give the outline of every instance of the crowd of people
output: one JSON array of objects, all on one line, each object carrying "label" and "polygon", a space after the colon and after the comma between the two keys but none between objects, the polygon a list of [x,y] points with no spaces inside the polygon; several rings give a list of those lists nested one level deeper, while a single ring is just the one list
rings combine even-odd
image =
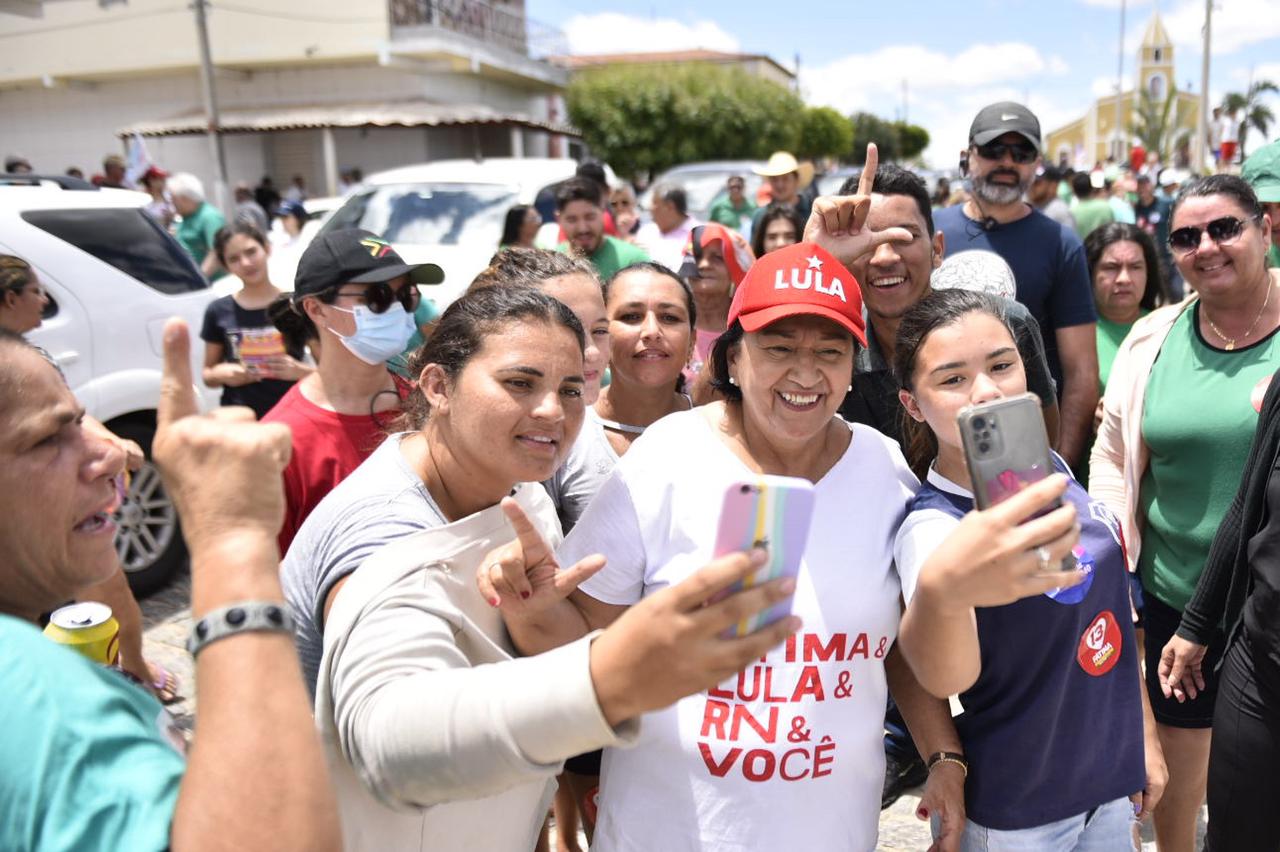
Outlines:
[{"label": "crowd of people", "polygon": [[[44,296],[36,270],[16,256],[0,255],[0,680],[0,848],[11,849],[289,848],[530,850],[547,847],[546,815],[554,808],[559,852],[575,851],[579,826],[595,850],[875,849],[881,809],[916,784],[938,850],[1136,850],[1139,822],[1151,818],[1161,852],[1191,852],[1207,794],[1209,850],[1280,849],[1280,819],[1265,781],[1280,752],[1280,568],[1270,498],[1280,499],[1279,328],[1280,142],[1257,150],[1238,175],[1185,176],[1171,198],[1138,172],[1132,221],[1118,219],[1091,174],[1073,175],[1074,208],[1060,197],[1034,113],[1008,101],[978,111],[965,146],[963,199],[868,150],[864,167],[832,196],[815,196],[811,168],[782,151],[759,168],[769,198],[750,199],[738,174],[701,223],[678,185],[655,185],[645,221],[630,187],[611,188],[596,163],[556,188],[554,224],[529,205],[511,209],[491,264],[440,314],[427,297],[445,271],[405,260],[376,233],[330,230],[306,245],[291,291],[270,281],[264,213],[303,220],[301,199],[241,197],[230,223],[208,204],[195,178],[149,170],[142,181],[204,274],[234,273],[242,288],[208,305],[194,377],[191,331],[174,319],[163,329],[164,375],[153,454],[181,518],[190,554],[199,717],[190,750],[160,708],[111,540],[117,478],[139,453],[86,416],[52,360],[23,336],[39,325]],[[991,508],[978,509],[956,418],[967,406],[1028,394],[1038,402],[1055,471]],[[717,553],[718,514],[726,489],[767,474],[807,479],[816,497],[798,576],[751,583],[768,552]],[[42,616],[71,599],[119,605],[123,672],[96,665],[37,635]],[[791,614],[743,635],[729,629],[785,600]],[[194,381],[222,389],[222,408],[197,414]]]}]

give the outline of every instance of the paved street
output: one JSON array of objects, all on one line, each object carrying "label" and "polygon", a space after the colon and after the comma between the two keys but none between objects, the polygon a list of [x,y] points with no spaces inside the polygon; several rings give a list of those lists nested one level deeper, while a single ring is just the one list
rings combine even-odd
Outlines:
[{"label": "paved street", "polygon": [[[193,727],[195,712],[194,676],[190,658],[185,651],[185,642],[191,627],[189,604],[190,578],[185,573],[165,590],[141,602],[144,618],[145,635],[144,648],[149,659],[159,662],[181,679],[183,700],[171,706],[170,710],[177,716],[182,727],[189,731]],[[891,808],[882,814],[878,849],[884,852],[920,852],[927,849],[931,842],[928,825],[916,819],[914,813],[918,805],[918,795],[909,794],[904,796]],[[1148,826],[1144,832],[1143,852],[1156,852]],[[1200,830],[1203,836],[1203,811]]]}]

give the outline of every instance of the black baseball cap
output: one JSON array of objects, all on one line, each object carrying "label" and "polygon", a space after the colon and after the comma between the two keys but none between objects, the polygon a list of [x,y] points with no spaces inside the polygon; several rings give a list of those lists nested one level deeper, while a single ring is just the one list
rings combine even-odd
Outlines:
[{"label": "black baseball cap", "polygon": [[1006,102],[993,103],[979,111],[971,125],[969,136],[970,142],[977,145],[985,145],[1005,134],[1011,132],[1020,134],[1034,145],[1037,150],[1041,150],[1041,133],[1039,121],[1028,108],[1015,102]]},{"label": "black baseball cap", "polygon": [[318,235],[307,247],[300,259],[295,278],[295,296],[316,295],[348,283],[356,284],[384,282],[406,274],[414,284],[440,284],[444,279],[444,272],[437,264],[407,264],[387,241],[368,231],[355,229],[342,229]]}]

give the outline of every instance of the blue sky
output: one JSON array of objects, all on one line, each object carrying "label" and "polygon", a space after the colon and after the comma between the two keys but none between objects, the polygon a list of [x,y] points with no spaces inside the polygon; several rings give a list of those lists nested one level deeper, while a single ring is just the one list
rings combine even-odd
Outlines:
[{"label": "blue sky", "polygon": [[[1096,95],[1115,90],[1120,32],[1120,0],[903,0],[871,3],[864,0],[818,0],[804,4],[707,0],[694,4],[660,0],[631,4],[581,0],[525,0],[528,17],[564,30],[572,53],[591,53],[706,48],[767,54],[790,67],[799,53],[802,94],[809,103],[832,105],[846,112],[863,109],[892,119],[902,114],[905,79],[907,118],[926,127],[934,138],[925,156],[933,166],[950,166],[964,143],[970,118],[981,105],[1005,98],[1024,101],[1037,112],[1046,131],[1081,116]],[[1214,13],[1210,94],[1215,103],[1224,92],[1245,90],[1251,74],[1280,84],[1280,0],[1218,0]],[[1174,44],[1178,88],[1199,90],[1204,0],[1161,0],[1158,9]],[[1138,44],[1157,4],[1151,0],[1131,0],[1126,4],[1125,85],[1134,71]],[[1280,117],[1280,98],[1271,98],[1271,107]],[[1280,135],[1279,123],[1271,128],[1272,139]],[[1252,148],[1260,142],[1255,133],[1248,143]]]}]

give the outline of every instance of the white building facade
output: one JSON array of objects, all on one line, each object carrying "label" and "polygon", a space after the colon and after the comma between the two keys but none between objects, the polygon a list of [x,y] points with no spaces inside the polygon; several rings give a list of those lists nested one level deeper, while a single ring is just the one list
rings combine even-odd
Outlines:
[{"label": "white building facade", "polygon": [[[525,20],[522,0],[213,0],[205,4],[228,180],[253,183],[270,174],[281,188],[300,174],[313,195],[334,194],[340,170],[359,168],[366,173],[396,166],[452,157],[568,155],[573,132],[565,123],[562,94],[567,72],[540,59],[558,46],[556,35]],[[151,160],[169,171],[191,171],[212,187],[215,170],[199,73],[199,50],[193,11],[181,0],[0,0],[0,154],[22,154],[39,173],[60,174],[73,165],[90,175],[100,171],[104,154],[125,153],[127,140],[141,136]]]}]

